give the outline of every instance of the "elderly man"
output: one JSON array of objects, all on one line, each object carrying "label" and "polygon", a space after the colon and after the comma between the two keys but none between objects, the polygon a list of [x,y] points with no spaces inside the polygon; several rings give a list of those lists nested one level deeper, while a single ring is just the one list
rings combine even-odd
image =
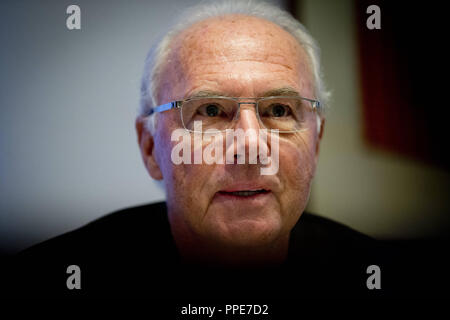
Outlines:
[{"label": "elderly man", "polygon": [[[67,266],[76,265],[81,271],[81,293],[96,289],[105,292],[120,288],[133,288],[122,293],[140,292],[154,287],[170,296],[200,284],[237,281],[235,276],[258,283],[276,283],[287,269],[318,285],[328,267],[330,272],[337,270],[335,262],[344,259],[356,277],[365,271],[360,264],[350,264],[343,252],[354,258],[356,248],[370,242],[369,238],[334,222],[304,213],[316,169],[325,120],[323,110],[327,97],[322,84],[317,46],[304,27],[287,13],[270,5],[248,2],[226,2],[195,7],[176,21],[182,21],[154,46],[147,58],[142,84],[141,110],[136,120],[137,137],[144,164],[152,178],[161,181],[166,192],[166,202],[128,209],[108,215],[82,228],[32,248],[23,255],[29,257],[47,257],[45,275],[39,278],[49,287],[53,285],[68,294],[76,294],[66,288]],[[215,291],[226,290],[218,284]],[[333,272],[333,278],[344,276]],[[246,270],[229,274],[230,270]],[[182,280],[191,279],[188,286]],[[357,279],[365,284],[365,277]],[[255,270],[272,270],[260,273]]]},{"label": "elderly man", "polygon": [[[202,19],[170,38],[160,46],[155,65],[149,74],[151,85],[144,84],[143,115],[138,117],[136,124],[142,156],[149,173],[154,179],[163,180],[166,189],[168,214],[173,236],[183,258],[199,260],[204,259],[227,263],[281,262],[286,258],[290,232],[306,206],[312,178],[315,172],[324,120],[320,113],[314,67],[310,54],[313,49],[301,43],[291,34],[278,25],[260,17],[237,14]],[[194,120],[201,121],[202,128],[237,129],[256,132],[262,128],[284,130],[279,137],[279,172],[271,175],[260,175],[260,160],[253,164],[243,163],[184,164],[174,165],[170,156],[176,144],[171,138],[172,131],[184,126],[186,130],[193,129]],[[166,104],[172,101],[180,101],[179,108],[158,113],[154,130],[148,130],[145,103]],[[264,142],[251,134],[246,136],[243,157],[248,160],[251,143],[258,150]],[[238,148],[234,145],[233,156],[238,156]],[[223,144],[223,149],[232,148],[231,143]],[[273,146],[269,143],[265,148],[270,150]],[[189,133],[193,141],[195,134]],[[146,99],[149,94],[153,99]]]}]

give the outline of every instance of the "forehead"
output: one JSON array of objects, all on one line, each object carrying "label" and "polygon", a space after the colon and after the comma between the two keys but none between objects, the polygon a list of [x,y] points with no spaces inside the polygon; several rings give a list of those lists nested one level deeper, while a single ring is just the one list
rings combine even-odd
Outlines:
[{"label": "forehead", "polygon": [[195,24],[178,35],[173,41],[167,65],[168,72],[177,79],[170,79],[171,85],[176,92],[186,94],[195,87],[205,84],[217,87],[209,89],[221,89],[229,87],[227,91],[236,90],[235,95],[239,94],[239,84],[245,86],[247,82],[251,81],[256,90],[263,87],[271,87],[271,82],[285,82],[283,86],[300,87],[305,87],[310,85],[311,74],[307,54],[295,38],[276,24],[260,18],[240,15],[231,15],[204,20]]}]

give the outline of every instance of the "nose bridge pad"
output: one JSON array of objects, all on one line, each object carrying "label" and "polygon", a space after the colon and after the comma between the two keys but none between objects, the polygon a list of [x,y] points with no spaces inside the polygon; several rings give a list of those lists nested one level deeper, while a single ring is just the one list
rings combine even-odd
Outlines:
[{"label": "nose bridge pad", "polygon": [[237,102],[237,106],[236,111],[233,118],[233,122],[235,122],[239,119],[240,115],[240,104],[241,103]]},{"label": "nose bridge pad", "polygon": [[237,102],[237,110],[234,116],[234,119],[232,120],[236,121],[240,119],[241,109],[241,105],[250,105],[250,104],[254,106],[255,113],[258,120],[258,122],[260,122],[257,107],[257,103],[255,102]]}]

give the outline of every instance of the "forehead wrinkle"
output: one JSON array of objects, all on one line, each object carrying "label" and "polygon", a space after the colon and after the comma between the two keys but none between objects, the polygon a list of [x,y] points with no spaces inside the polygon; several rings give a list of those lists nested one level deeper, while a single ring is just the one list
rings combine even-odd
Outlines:
[{"label": "forehead wrinkle", "polygon": [[[256,87],[253,93],[253,97],[261,97],[269,95],[268,93],[271,92],[270,96],[286,93],[286,95],[302,95],[307,89],[307,83],[303,82],[296,83],[292,81],[287,81],[286,77],[272,78],[276,81],[272,83],[266,83],[265,79],[260,80],[246,79],[248,78],[243,79],[233,74],[226,78],[219,79],[213,75],[217,73],[213,73],[211,74],[213,80],[208,80],[208,77],[203,77],[198,81],[193,81],[195,85],[187,88],[186,92],[182,98],[185,99],[190,97],[201,91],[215,93],[220,96],[239,97],[243,96],[242,94],[251,84],[256,82]],[[274,94],[275,91],[278,91],[280,94]],[[247,93],[245,96],[249,97]]]},{"label": "forehead wrinkle", "polygon": [[[231,81],[235,86],[239,85],[239,82],[250,83],[258,79],[261,75],[270,74],[274,80],[275,79],[285,82],[289,82],[290,87],[294,85],[290,82],[295,79],[296,83],[304,85],[305,80],[309,80],[309,75],[306,70],[301,69],[299,70],[293,69],[286,65],[282,65],[260,61],[256,62],[252,61],[252,64],[244,63],[250,60],[248,60],[232,65],[228,64],[204,63],[198,66],[202,68],[197,68],[191,71],[187,70],[185,75],[187,79],[193,81],[204,80],[218,84],[219,79],[222,85],[225,82]],[[272,75],[280,75],[278,79]],[[256,68],[261,65],[265,68]],[[291,76],[286,77],[287,73]]]},{"label": "forehead wrinkle", "polygon": [[[251,62],[256,63],[269,64],[275,66],[280,66],[290,70],[294,70],[294,68],[288,64],[281,62],[273,62],[261,59],[234,59],[231,61],[227,61],[228,64],[244,62]],[[216,61],[217,62],[211,62],[209,63],[207,62],[200,63],[197,65],[205,67],[214,66],[218,66],[218,62]],[[218,73],[220,72],[215,72]]]},{"label": "forehead wrinkle", "polygon": [[[222,93],[224,95],[237,97],[241,96],[240,92],[246,90],[244,89],[252,84],[256,84],[257,90],[254,92],[255,96],[266,96],[267,92],[276,90],[285,92],[289,96],[293,92],[298,93],[302,93],[309,89],[308,87],[309,83],[306,81],[295,82],[286,78],[284,73],[281,71],[276,72],[269,72],[271,75],[281,73],[280,77],[272,77],[271,83],[267,83],[266,79],[259,80],[250,78],[249,80],[247,77],[243,78],[239,75],[230,73],[228,77],[219,79],[216,76],[216,74],[223,74],[223,72],[212,72],[205,74],[203,74],[199,82],[194,81],[197,85],[189,89],[186,95],[187,97],[196,91],[205,90]],[[208,80],[209,76],[214,80]]]},{"label": "forehead wrinkle", "polygon": [[[295,52],[291,50],[286,50],[289,52],[275,52],[279,49],[274,47],[271,43],[257,45],[255,44],[252,49],[248,49],[240,47],[238,48],[233,44],[219,51],[219,48],[209,48],[215,44],[213,43],[206,41],[201,44],[201,46],[194,49],[187,49],[190,47],[184,47],[180,48],[179,57],[179,61],[188,66],[208,66],[212,65],[249,62],[270,64],[276,66],[278,65],[291,70],[300,68],[305,65],[301,56],[303,52]],[[297,59],[288,59],[296,55]],[[220,46],[225,47],[224,42]]]}]

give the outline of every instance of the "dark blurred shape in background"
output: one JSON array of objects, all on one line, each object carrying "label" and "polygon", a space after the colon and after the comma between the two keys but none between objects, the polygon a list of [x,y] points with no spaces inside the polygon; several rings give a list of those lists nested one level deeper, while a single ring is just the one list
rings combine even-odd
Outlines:
[{"label": "dark blurred shape in background", "polygon": [[[355,2],[357,15],[358,44],[360,63],[360,74],[364,115],[364,137],[370,145],[448,169],[450,168],[450,154],[447,150],[449,136],[447,126],[449,113],[447,91],[439,89],[444,85],[439,81],[446,81],[447,76],[439,65],[445,61],[443,54],[443,39],[444,9],[434,1],[420,2],[359,0]],[[372,30],[364,27],[367,19],[366,8],[374,4],[382,8],[381,13],[382,29]]]}]

